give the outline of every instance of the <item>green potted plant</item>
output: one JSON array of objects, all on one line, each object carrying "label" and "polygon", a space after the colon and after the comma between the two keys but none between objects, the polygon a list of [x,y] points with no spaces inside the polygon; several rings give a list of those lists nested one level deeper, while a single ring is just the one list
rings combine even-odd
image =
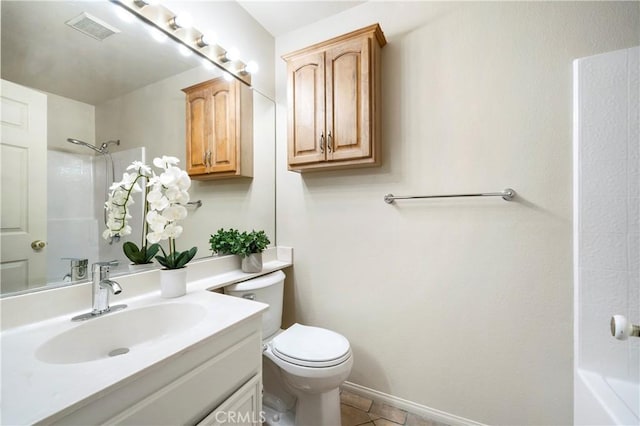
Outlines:
[{"label": "green potted plant", "polygon": [[243,272],[254,273],[262,271],[262,251],[271,243],[264,231],[257,231],[253,230],[251,233],[243,232],[237,236],[237,244],[233,247],[234,253],[240,255],[242,258],[242,268]]},{"label": "green potted plant", "polygon": [[237,246],[240,234],[238,230],[230,228],[229,230],[225,230],[222,228],[212,235],[209,241],[210,245],[210,250],[215,254],[222,255],[235,254],[236,250],[235,247]]}]

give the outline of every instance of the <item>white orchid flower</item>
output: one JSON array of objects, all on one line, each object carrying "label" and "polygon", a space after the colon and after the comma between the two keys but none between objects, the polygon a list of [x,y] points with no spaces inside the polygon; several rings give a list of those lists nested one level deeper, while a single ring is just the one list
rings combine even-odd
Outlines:
[{"label": "white orchid flower", "polygon": [[162,211],[162,216],[169,222],[175,222],[179,220],[182,220],[187,217],[187,211],[185,207],[177,204],[168,207]]},{"label": "white orchid flower", "polygon": [[180,189],[185,191],[189,189],[191,185],[191,180],[187,172],[183,171],[180,171],[180,174],[177,180],[177,185]]},{"label": "white orchid flower", "polygon": [[181,235],[183,230],[182,226],[171,223],[166,226],[166,227],[164,232],[168,239],[169,238],[173,238],[173,239],[177,238]]},{"label": "white orchid flower", "polygon": [[157,211],[152,210],[147,213],[146,219],[147,223],[151,229],[155,232],[162,232],[164,229],[168,221],[165,217],[158,213]]},{"label": "white orchid flower", "polygon": [[[169,200],[159,191],[151,191],[147,197],[147,201],[151,210],[161,211],[168,207],[170,204]],[[151,194],[154,194],[152,198]]]},{"label": "white orchid flower", "polygon": [[153,244],[158,243],[162,240],[165,239],[163,232],[148,232],[146,238],[148,242]]},{"label": "white orchid flower", "polygon": [[140,161],[133,161],[127,168],[126,170],[134,170],[139,174],[144,176],[148,176],[152,174],[152,172],[151,168]]},{"label": "white orchid flower", "polygon": [[176,164],[179,163],[179,159],[175,157],[169,156],[163,156],[160,158],[158,157],[154,158],[153,163],[155,167],[161,168],[166,170],[167,169],[171,166]]}]

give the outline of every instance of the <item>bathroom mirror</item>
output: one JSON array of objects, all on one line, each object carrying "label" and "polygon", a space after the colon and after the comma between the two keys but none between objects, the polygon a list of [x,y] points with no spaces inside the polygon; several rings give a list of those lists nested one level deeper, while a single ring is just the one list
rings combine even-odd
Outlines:
[{"label": "bathroom mirror", "polygon": [[[31,237],[47,244],[35,254],[46,259],[44,268],[32,273],[21,270],[20,261],[13,261],[4,254],[14,251],[6,222],[10,216],[3,191],[2,257],[2,280],[0,290],[3,296],[69,284],[73,259],[86,259],[88,266],[97,261],[118,261],[112,269],[115,275],[130,272],[128,262],[122,251],[122,242],[130,240],[139,245],[141,238],[141,203],[137,203],[138,210],[133,212],[131,235],[118,241],[103,240],[104,220],[103,207],[112,172],[117,180],[132,160],[143,160],[149,165],[156,156],[168,155],[178,157],[184,168],[185,148],[185,98],[181,89],[199,82],[222,76],[213,66],[206,66],[195,56],[183,56],[174,40],[156,41],[143,23],[131,16],[121,19],[121,8],[107,1],[3,1],[0,10],[2,16],[1,79],[44,93],[46,97],[46,192],[46,210],[38,213],[45,216],[46,234]],[[253,91],[254,177],[249,178],[191,182],[191,201],[202,204],[190,206],[188,216],[182,223],[185,232],[176,242],[178,251],[198,246],[198,258],[210,256],[208,239],[218,228],[264,229],[275,245],[275,103],[261,93]],[[3,155],[3,190],[8,192],[5,162],[10,156]],[[67,142],[70,137],[85,144]],[[85,282],[88,275],[74,282]]]}]

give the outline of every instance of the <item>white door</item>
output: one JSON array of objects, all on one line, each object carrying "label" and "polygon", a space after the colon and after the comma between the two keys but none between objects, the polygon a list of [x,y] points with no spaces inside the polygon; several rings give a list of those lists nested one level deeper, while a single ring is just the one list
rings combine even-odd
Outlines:
[{"label": "white door", "polygon": [[0,293],[6,293],[44,285],[46,276],[46,248],[38,247],[46,243],[46,219],[47,203],[46,182],[47,170],[46,166],[47,146],[47,95],[2,79],[0,96],[1,101],[0,108],[1,123],[0,132],[1,191],[0,208],[0,243],[1,247],[0,264]]}]

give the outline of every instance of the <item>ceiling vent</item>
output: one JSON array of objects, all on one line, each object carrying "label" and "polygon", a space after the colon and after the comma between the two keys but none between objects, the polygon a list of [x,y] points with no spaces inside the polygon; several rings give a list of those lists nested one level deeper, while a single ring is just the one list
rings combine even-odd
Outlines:
[{"label": "ceiling vent", "polygon": [[120,30],[89,14],[84,12],[79,15],[66,22],[67,25],[93,38],[101,41],[112,35],[120,32]]}]

